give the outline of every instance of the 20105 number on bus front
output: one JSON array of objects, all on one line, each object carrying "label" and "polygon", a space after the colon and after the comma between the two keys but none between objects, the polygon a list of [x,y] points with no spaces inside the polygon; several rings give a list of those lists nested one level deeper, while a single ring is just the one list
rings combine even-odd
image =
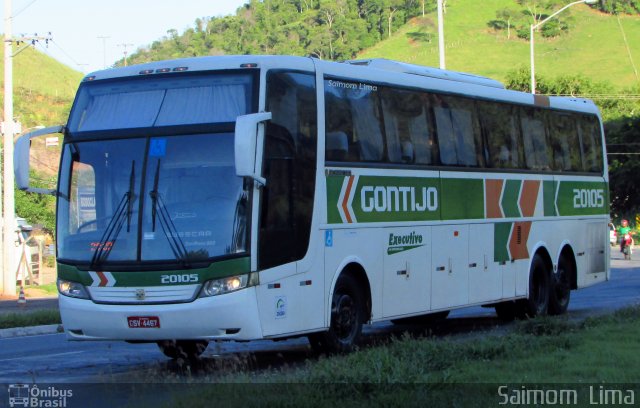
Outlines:
[{"label": "20105 number on bus front", "polygon": [[197,274],[178,274],[174,275],[161,275],[161,283],[164,284],[191,283],[197,283],[199,279]]},{"label": "20105 number on bus front", "polygon": [[574,208],[599,208],[604,207],[604,190],[600,189],[573,189],[574,197],[573,202]]}]

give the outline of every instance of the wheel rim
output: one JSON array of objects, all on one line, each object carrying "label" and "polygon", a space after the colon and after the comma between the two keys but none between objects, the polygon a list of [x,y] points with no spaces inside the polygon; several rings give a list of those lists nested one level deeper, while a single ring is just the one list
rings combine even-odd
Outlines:
[{"label": "wheel rim", "polygon": [[334,328],[337,338],[344,343],[348,343],[355,334],[357,328],[358,314],[354,299],[348,294],[341,294],[337,296],[333,318],[334,324]]}]

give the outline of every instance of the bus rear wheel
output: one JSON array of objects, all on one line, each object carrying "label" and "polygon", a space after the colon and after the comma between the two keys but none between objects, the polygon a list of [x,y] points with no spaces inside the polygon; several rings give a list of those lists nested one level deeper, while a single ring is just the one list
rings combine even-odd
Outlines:
[{"label": "bus rear wheel", "polygon": [[543,316],[547,314],[548,310],[551,291],[551,282],[549,271],[546,264],[540,255],[536,254],[533,258],[529,276],[529,294],[528,298],[520,301],[521,313],[523,318],[532,318],[538,316]]},{"label": "bus rear wheel", "polygon": [[347,274],[343,274],[338,278],[332,299],[330,327],[328,331],[309,335],[309,340],[313,349],[319,352],[334,353],[343,353],[352,351],[357,344],[360,338],[365,317],[364,297],[359,287],[355,278]]},{"label": "bus rear wheel", "polygon": [[176,359],[181,358],[187,360],[192,360],[196,359],[204,352],[208,345],[208,341],[204,340],[164,340],[156,342],[160,349],[166,356],[172,359]]},{"label": "bus rear wheel", "polygon": [[566,313],[570,300],[571,282],[573,271],[573,266],[566,256],[562,256],[559,261],[557,271],[553,280],[549,302],[549,314],[554,315],[560,315]]}]

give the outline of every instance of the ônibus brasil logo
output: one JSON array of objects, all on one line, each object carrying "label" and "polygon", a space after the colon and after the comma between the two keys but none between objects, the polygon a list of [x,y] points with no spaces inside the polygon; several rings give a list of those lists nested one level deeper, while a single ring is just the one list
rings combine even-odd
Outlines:
[{"label": "\u00f4nibus brasil logo", "polygon": [[61,389],[54,386],[38,387],[38,385],[20,384],[12,384],[8,386],[9,402],[9,407],[24,407],[43,408],[47,407],[56,408],[64,408],[68,406],[69,401],[73,396],[73,391],[70,389]]}]

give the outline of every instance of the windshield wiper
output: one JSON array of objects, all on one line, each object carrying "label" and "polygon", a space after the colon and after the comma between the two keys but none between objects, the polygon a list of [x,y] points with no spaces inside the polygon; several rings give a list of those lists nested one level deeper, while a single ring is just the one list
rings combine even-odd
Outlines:
[{"label": "windshield wiper", "polygon": [[124,224],[125,218],[127,221],[127,232],[130,232],[130,222],[132,213],[133,201],[133,192],[135,177],[135,160],[133,160],[130,174],[129,189],[123,196],[116,209],[114,215],[107,226],[92,257],[90,265],[92,269],[99,265],[106,260],[110,253]]},{"label": "windshield wiper", "polygon": [[158,190],[160,167],[160,160],[158,160],[154,179],[153,190],[149,193],[151,198],[152,204],[151,208],[152,214],[152,232],[155,232],[156,226],[156,218],[158,218],[163,232],[168,241],[175,258],[183,263],[184,266],[189,266],[186,248],[178,233],[177,229],[171,218],[166,206]]}]

